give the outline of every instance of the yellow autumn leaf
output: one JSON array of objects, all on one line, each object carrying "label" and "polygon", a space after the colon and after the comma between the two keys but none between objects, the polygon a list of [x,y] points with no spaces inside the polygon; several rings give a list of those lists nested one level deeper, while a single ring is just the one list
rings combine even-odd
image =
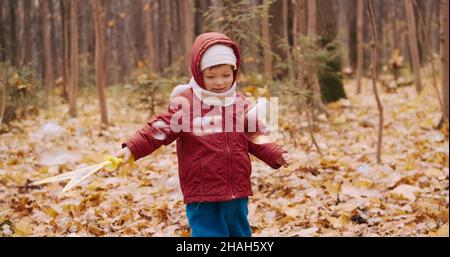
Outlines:
[{"label": "yellow autumn leaf", "polygon": [[371,189],[369,188],[373,188],[375,184],[374,183],[374,182],[368,179],[363,178],[359,178],[359,179],[354,180],[353,185],[357,187]]},{"label": "yellow autumn leaf", "polygon": [[48,207],[44,209],[44,212],[48,215],[53,218],[57,217],[58,213],[58,212],[53,209],[54,208]]},{"label": "yellow autumn leaf", "polygon": [[392,197],[396,199],[403,200],[405,199],[411,201],[415,201],[416,199],[416,193],[420,192],[420,189],[414,186],[403,184],[396,187],[396,188],[389,193]]},{"label": "yellow autumn leaf", "polygon": [[28,236],[32,234],[33,232],[31,228],[29,223],[23,220],[22,220],[15,224],[14,228],[16,233],[16,235],[21,236]]}]

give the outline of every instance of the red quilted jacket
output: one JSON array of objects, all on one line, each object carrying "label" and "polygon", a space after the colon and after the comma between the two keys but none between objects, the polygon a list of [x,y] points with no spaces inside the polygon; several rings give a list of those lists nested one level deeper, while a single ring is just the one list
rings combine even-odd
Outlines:
[{"label": "red quilted jacket", "polygon": [[[176,140],[177,148],[178,166],[180,183],[185,203],[225,201],[252,195],[250,176],[251,170],[250,153],[266,163],[274,169],[280,168],[276,161],[284,151],[281,147],[273,143],[263,144],[256,144],[248,140],[249,132],[236,132],[236,125],[234,121],[232,132],[224,132],[226,116],[232,115],[231,119],[235,121],[243,114],[236,111],[238,106],[244,109],[250,104],[241,94],[237,94],[234,103],[225,107],[219,106],[203,109],[199,115],[204,116],[213,113],[222,117],[222,131],[200,135],[192,130],[194,115],[192,109],[194,101],[200,101],[191,89],[186,89],[170,101],[168,111],[154,117],[125,142],[122,146],[128,146],[136,160],[148,155],[163,145],[167,145]],[[236,44],[232,40],[220,33],[206,33],[199,36],[194,43],[192,50],[192,60],[191,69],[193,77],[200,86],[204,87],[201,78],[200,61],[207,48],[217,43],[226,44],[234,49],[237,60],[237,67],[239,67],[239,51]],[[157,131],[153,127],[154,122],[159,121],[170,124],[172,118],[180,109],[182,104],[189,103],[191,107],[186,117],[190,120],[190,130],[170,131],[164,141],[153,138]],[[234,73],[234,79],[237,74],[237,69]]]}]

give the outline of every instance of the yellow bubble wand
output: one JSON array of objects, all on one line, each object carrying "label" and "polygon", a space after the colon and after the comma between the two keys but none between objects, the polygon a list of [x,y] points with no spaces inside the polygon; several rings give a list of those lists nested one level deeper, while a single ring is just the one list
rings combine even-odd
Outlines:
[{"label": "yellow bubble wand", "polygon": [[32,185],[39,185],[43,184],[56,182],[70,179],[70,180],[63,189],[62,192],[63,194],[73,188],[87,178],[103,168],[107,169],[108,171],[112,171],[117,169],[120,165],[124,163],[123,158],[118,158],[111,155],[106,155],[104,161],[98,164],[62,174],[48,178],[37,181],[32,183]]}]

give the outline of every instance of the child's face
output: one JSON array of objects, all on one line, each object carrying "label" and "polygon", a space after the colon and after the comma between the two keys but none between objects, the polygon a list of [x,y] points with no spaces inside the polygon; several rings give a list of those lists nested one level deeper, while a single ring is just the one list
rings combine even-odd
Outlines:
[{"label": "child's face", "polygon": [[207,68],[202,71],[202,75],[204,84],[207,90],[217,93],[221,93],[226,91],[231,88],[233,81],[233,70],[231,65],[221,65],[216,67]]}]

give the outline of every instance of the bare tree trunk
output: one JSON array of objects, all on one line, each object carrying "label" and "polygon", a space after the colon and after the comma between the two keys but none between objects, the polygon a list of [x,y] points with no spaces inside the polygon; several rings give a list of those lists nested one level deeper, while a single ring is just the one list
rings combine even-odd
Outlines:
[{"label": "bare tree trunk", "polygon": [[[255,39],[249,40],[248,52],[246,54],[247,59],[244,62],[245,67],[244,67],[246,71],[255,74],[260,72],[259,68],[261,63],[260,48],[261,44],[259,43],[258,36],[254,36]],[[261,23],[261,18],[258,14],[252,17],[253,25],[254,23],[252,34],[255,35],[261,35],[261,26],[257,26]],[[261,1],[257,0],[249,0],[247,4],[250,9],[254,10],[262,5]]]},{"label": "bare tree trunk", "polygon": [[361,94],[361,86],[362,88],[361,81],[363,76],[363,72],[364,56],[363,58],[364,52],[363,43],[364,37],[364,1],[358,0],[357,3],[357,65],[356,72],[357,94]]},{"label": "bare tree trunk", "polygon": [[320,87],[321,99],[326,103],[337,101],[342,98],[346,98],[346,94],[344,88],[342,74],[341,54],[337,50],[338,46],[333,46],[333,43],[337,41],[338,33],[338,23],[336,15],[329,15],[336,12],[336,1],[322,0],[317,0],[317,32],[318,38],[317,43],[320,48],[325,49],[330,52],[336,51],[336,55],[327,59],[321,64],[325,67],[326,71],[323,69],[319,69],[318,75],[318,79]]},{"label": "bare tree trunk", "polygon": [[299,37],[306,34],[306,4],[305,0],[293,0],[294,8],[294,24],[293,28],[294,50],[294,59],[296,60],[297,70],[297,88],[302,91],[306,90],[305,89],[303,61],[302,63],[301,52],[302,50],[299,44]]},{"label": "bare tree trunk", "polygon": [[69,101],[69,89],[70,91],[69,84],[70,86],[69,67],[70,50],[69,43],[70,43],[69,38],[69,5],[68,0],[60,0],[60,8],[62,24],[62,53],[63,57],[62,66],[62,71],[64,91],[64,96],[67,101]]},{"label": "bare tree trunk", "polygon": [[443,117],[446,122],[449,122],[449,0],[441,0],[441,29],[442,33],[441,38],[441,71],[442,90],[443,98]]},{"label": "bare tree trunk", "polygon": [[397,0],[392,0],[393,16],[393,35],[394,49],[400,49],[399,45],[398,44],[398,19]]},{"label": "bare tree trunk", "polygon": [[426,53],[427,55],[428,62],[430,63],[432,71],[432,83],[438,98],[441,109],[442,110],[444,110],[444,108],[441,96],[438,87],[437,83],[438,83],[436,76],[436,71],[435,64],[433,58],[434,53],[431,39],[428,33],[426,28],[425,19],[416,1],[414,0],[413,1],[415,7],[416,5],[418,17],[418,27],[421,28],[421,33],[419,33],[423,35],[423,40],[427,49]]},{"label": "bare tree trunk", "polygon": [[271,80],[273,79],[272,59],[271,46],[271,41],[269,33],[269,0],[263,0],[264,10],[263,8],[263,13],[261,21],[261,30],[263,41],[263,49],[264,69],[264,73],[267,78]]},{"label": "bare tree trunk", "polygon": [[346,8],[348,3],[347,2],[349,1],[337,1],[338,24],[339,36],[338,35],[341,45],[342,52],[341,57],[342,66],[343,70],[347,69],[351,67],[350,60],[350,47],[349,42],[350,38],[349,29],[349,25]]},{"label": "bare tree trunk", "polygon": [[8,29],[7,37],[2,35],[1,39],[2,38],[5,37],[5,47],[4,52],[5,50],[6,59],[9,59],[13,65],[17,65],[17,46],[18,36],[16,32],[17,19],[16,15],[17,9],[17,1],[6,1],[5,4],[5,12],[6,16],[5,21],[9,24]]},{"label": "bare tree trunk", "polygon": [[420,71],[420,60],[418,47],[417,42],[416,24],[415,20],[414,11],[413,7],[412,0],[404,0],[405,9],[405,13],[407,21],[408,29],[409,43],[409,47],[411,55],[412,62],[416,86],[416,90],[419,94],[422,90]]},{"label": "bare tree trunk", "polygon": [[155,54],[153,40],[153,16],[152,14],[154,10],[154,1],[152,0],[148,0],[144,8],[146,23],[146,38],[148,54],[148,58],[150,63],[151,70],[152,72],[156,72],[156,68]]},{"label": "bare tree trunk", "polygon": [[316,37],[315,36],[317,32],[317,4],[316,0],[307,0],[307,15],[308,13],[307,20],[308,18],[307,25],[307,35]]},{"label": "bare tree trunk", "polygon": [[71,72],[70,76],[71,78],[69,100],[69,112],[72,117],[77,117],[77,107],[76,102],[78,87],[78,0],[70,0],[71,24],[71,33],[70,31],[71,37]]},{"label": "bare tree trunk", "polygon": [[44,81],[45,95],[47,99],[49,90],[54,88],[54,78],[52,60],[53,60],[52,55],[51,43],[50,39],[49,16],[48,0],[41,0],[40,3],[40,9],[42,21],[42,30],[43,42],[44,54],[45,72]]},{"label": "bare tree trunk", "polygon": [[105,94],[104,89],[106,86],[106,56],[105,49],[106,51],[105,42],[105,28],[103,6],[102,8],[101,0],[93,0],[92,4],[93,10],[93,14],[95,30],[95,59],[96,83],[97,91],[99,99],[101,114],[101,121],[104,126],[108,126],[109,122],[108,123],[107,107]]},{"label": "bare tree trunk", "polygon": [[21,67],[27,63],[28,63],[30,54],[31,42],[31,2],[29,1],[23,1],[23,13],[22,11],[23,19],[23,23],[20,29],[21,38],[21,42],[22,42],[19,47],[18,61],[17,66]]},{"label": "bare tree trunk", "polygon": [[[313,144],[316,149],[321,156],[322,152],[315,138],[313,128],[314,126],[312,118],[311,109],[303,92],[306,91],[304,73],[305,73],[301,56],[301,50],[299,39],[301,35],[305,35],[307,33],[306,18],[306,0],[294,0],[293,3],[294,12],[293,23],[293,44],[294,53],[297,69],[297,87],[300,92],[297,105],[298,110],[300,117],[304,111],[306,115],[306,120],[308,124],[308,130]],[[320,89],[315,88],[319,85],[310,82],[308,83],[314,88],[313,91],[320,90]],[[316,79],[316,75],[308,74],[307,79]],[[311,73],[308,70],[307,73]],[[312,96],[316,97],[317,95]]]},{"label": "bare tree trunk", "polygon": [[58,49],[60,44],[57,41],[56,32],[55,11],[54,4],[54,0],[48,0],[49,6],[49,22],[50,30],[49,28],[50,36],[50,41],[52,57],[51,64],[53,68],[54,80],[59,77],[60,71],[60,65],[58,65]]},{"label": "bare tree trunk", "polygon": [[[6,33],[4,26],[5,28],[5,21],[4,19],[6,12],[4,12],[4,8],[5,2],[4,0],[0,0],[0,35],[5,35]],[[5,61],[6,59],[6,57],[3,49],[7,48],[6,47],[5,40],[6,42],[6,37],[2,36],[1,38],[0,36],[0,49],[2,49],[0,52],[0,61]]]},{"label": "bare tree trunk", "polygon": [[125,24],[125,29],[124,33],[126,36],[124,37],[125,41],[126,50],[125,53],[128,58],[126,70],[127,73],[132,69],[136,67],[137,62],[139,59],[137,51],[136,42],[135,42],[133,37],[132,36],[133,27],[132,26],[132,19],[134,18],[133,11],[134,1],[126,1],[124,2],[125,6],[125,16],[124,20]]},{"label": "bare tree trunk", "polygon": [[159,42],[159,50],[160,48],[158,59],[160,61],[159,66],[160,69],[163,73],[167,71],[167,68],[171,65],[173,60],[172,37],[169,32],[172,28],[171,7],[172,1],[167,1],[161,0],[158,2],[159,6],[159,11],[158,9],[160,19],[159,20],[159,27],[160,27],[158,36]]},{"label": "bare tree trunk", "polygon": [[[211,0],[211,6],[213,7],[214,19],[215,20],[219,20],[223,15],[222,16],[223,1],[221,0]],[[215,30],[219,30],[219,27],[216,27]],[[218,24],[220,23],[215,23]]]},{"label": "bare tree trunk", "polygon": [[182,20],[184,27],[184,32],[182,37],[184,41],[184,42],[183,50],[185,62],[184,60],[185,65],[184,66],[186,67],[184,72],[185,74],[189,74],[190,68],[190,53],[192,44],[194,40],[194,27],[195,9],[194,4],[192,0],[181,0],[181,2],[182,6],[181,11],[183,14],[184,19]]},{"label": "bare tree trunk", "polygon": [[[154,31],[153,30],[153,15],[152,15],[155,11],[156,4],[155,4],[154,0],[148,0],[145,6],[144,10],[145,14],[146,26],[147,46],[148,52],[148,57],[150,64],[151,73],[156,73],[157,71],[156,65],[155,50],[153,40]],[[153,86],[150,90],[151,107],[150,116],[152,116],[155,112],[154,100],[155,96],[155,89]]]},{"label": "bare tree trunk", "polygon": [[5,84],[4,86],[3,81],[1,81],[2,83],[0,85],[0,126],[2,123],[5,111],[6,103],[6,93]]},{"label": "bare tree trunk", "polygon": [[380,99],[378,92],[376,83],[377,79],[377,75],[376,71],[377,67],[377,35],[375,19],[373,9],[373,4],[372,0],[367,0],[368,15],[369,13],[372,34],[371,51],[372,58],[371,63],[373,90],[376,100],[378,108],[379,114],[378,142],[377,147],[377,163],[380,164],[382,163],[381,158],[382,141],[383,131],[383,125],[384,121],[383,116],[383,106]]},{"label": "bare tree trunk", "polygon": [[294,83],[295,79],[293,68],[293,65],[291,52],[289,40],[289,33],[288,26],[289,28],[288,19],[289,15],[288,8],[288,0],[282,0],[282,6],[283,34],[283,40],[285,44],[285,51],[287,59],[288,65],[288,70],[289,78],[292,83]]},{"label": "bare tree trunk", "polygon": [[[329,114],[322,102],[319,82],[316,73],[310,73],[308,76],[308,83],[311,87],[313,95],[312,99],[313,105],[317,110],[324,113],[328,116]],[[307,29],[309,38],[310,36],[316,42],[317,36],[317,0],[308,0],[307,3],[308,22]],[[313,114],[313,121],[316,118]]]},{"label": "bare tree trunk", "polygon": [[195,34],[198,34],[204,32],[204,26],[205,26],[204,22],[203,15],[208,9],[208,0],[196,0],[195,2],[194,0],[195,6],[195,13],[196,11],[195,20]]}]

